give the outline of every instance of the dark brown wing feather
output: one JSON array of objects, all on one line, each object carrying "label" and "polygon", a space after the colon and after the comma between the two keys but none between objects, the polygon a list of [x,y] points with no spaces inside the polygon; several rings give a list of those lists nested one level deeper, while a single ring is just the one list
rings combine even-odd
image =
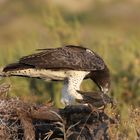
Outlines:
[{"label": "dark brown wing feather", "polygon": [[97,91],[93,92],[89,92],[77,91],[78,93],[82,95],[83,99],[76,99],[77,102],[85,104],[85,103],[90,104],[96,107],[100,107],[108,103],[112,103],[111,104],[113,103],[112,97],[111,99],[108,95],[101,93],[103,92]]},{"label": "dark brown wing feather", "polygon": [[44,69],[64,69],[81,70],[85,70],[89,71],[94,70],[100,70],[104,69],[105,64],[101,57],[100,57],[95,53],[90,50],[83,47],[70,45],[65,47],[52,49],[45,49],[41,52],[27,56],[23,57],[19,60],[19,63],[27,65],[34,66],[35,68]]},{"label": "dark brown wing feather", "polygon": [[33,68],[33,66],[23,64],[17,63],[12,63],[14,64],[10,64],[5,67],[4,67],[3,71],[5,72],[9,71],[13,71],[17,70],[26,69]]}]

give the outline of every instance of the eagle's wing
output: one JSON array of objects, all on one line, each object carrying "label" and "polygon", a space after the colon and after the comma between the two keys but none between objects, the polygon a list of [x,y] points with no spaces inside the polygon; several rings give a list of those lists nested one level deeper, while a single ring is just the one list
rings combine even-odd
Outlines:
[{"label": "eagle's wing", "polygon": [[71,46],[67,46],[60,48],[48,49],[44,49],[44,50],[38,53],[23,57],[19,60],[19,63],[22,64],[33,66],[33,67],[41,69],[63,69],[82,70],[100,70],[104,69],[105,65],[104,62],[101,57],[100,57],[94,52],[88,49],[79,46],[75,46],[69,45]]}]

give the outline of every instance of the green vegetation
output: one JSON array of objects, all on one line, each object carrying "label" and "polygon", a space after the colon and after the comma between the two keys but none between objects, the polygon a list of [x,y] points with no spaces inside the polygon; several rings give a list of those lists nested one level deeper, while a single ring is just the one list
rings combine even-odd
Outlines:
[{"label": "green vegetation", "polygon": [[[102,56],[110,68],[112,79],[112,90],[110,95],[118,101],[118,109],[121,116],[122,125],[120,129],[128,139],[135,139],[136,135],[136,131],[134,131],[135,125],[137,122],[133,123],[129,121],[130,108],[140,106],[140,66],[140,40],[139,42],[140,31],[139,24],[140,18],[138,13],[140,13],[140,8],[137,4],[125,1],[121,2],[122,1],[102,4],[98,2],[91,8],[86,11],[75,13],[69,12],[62,8],[50,3],[40,2],[36,0],[22,1],[15,0],[13,1],[7,1],[0,5],[1,16],[0,21],[0,66],[2,66],[14,62],[21,57],[33,53],[38,48],[60,47],[69,44],[83,45],[93,50]],[[60,100],[62,83],[47,83],[40,80],[13,77],[4,79],[0,82],[6,81],[12,84],[10,96],[16,96],[28,101],[40,103],[46,103],[51,97],[54,98],[56,106],[60,106]],[[84,90],[95,90],[95,85],[90,80],[83,83],[81,88]],[[118,4],[121,8],[127,3],[126,7],[129,12],[122,10],[123,14],[120,12],[116,13]],[[114,13],[112,11],[114,7]],[[140,118],[137,118],[140,122]],[[122,122],[125,120],[126,123]]]}]

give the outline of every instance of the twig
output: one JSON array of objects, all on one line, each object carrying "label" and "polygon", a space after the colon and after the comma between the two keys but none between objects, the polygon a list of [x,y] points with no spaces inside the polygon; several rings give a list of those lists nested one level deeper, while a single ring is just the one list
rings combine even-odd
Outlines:
[{"label": "twig", "polygon": [[21,110],[17,110],[17,113],[21,122],[24,132],[24,134],[25,140],[35,140],[35,133],[34,128],[32,123],[32,119],[29,117],[28,113]]}]

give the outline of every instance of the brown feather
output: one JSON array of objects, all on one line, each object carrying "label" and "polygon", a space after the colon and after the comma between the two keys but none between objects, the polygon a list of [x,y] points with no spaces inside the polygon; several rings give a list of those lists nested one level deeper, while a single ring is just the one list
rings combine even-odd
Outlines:
[{"label": "brown feather", "polygon": [[65,47],[59,48],[45,49],[41,52],[27,56],[23,57],[19,60],[19,63],[30,65],[31,65],[37,68],[50,69],[65,69],[80,70],[91,71],[104,69],[104,64],[105,66],[103,59],[100,57],[95,53],[91,51],[93,53],[91,53],[85,50],[87,49],[80,46],[74,46],[70,45]]},{"label": "brown feather", "polygon": [[108,103],[112,103],[113,101],[108,95],[104,94],[103,93],[99,91],[93,92],[89,92],[77,91],[78,93],[82,95],[83,99],[76,99],[77,102],[85,104],[90,104],[96,107],[100,107]]},{"label": "brown feather", "polygon": [[23,64],[17,63],[12,63],[14,64],[10,64],[5,67],[4,66],[3,72],[11,71],[20,70],[26,69],[29,68],[33,68],[33,66]]}]

